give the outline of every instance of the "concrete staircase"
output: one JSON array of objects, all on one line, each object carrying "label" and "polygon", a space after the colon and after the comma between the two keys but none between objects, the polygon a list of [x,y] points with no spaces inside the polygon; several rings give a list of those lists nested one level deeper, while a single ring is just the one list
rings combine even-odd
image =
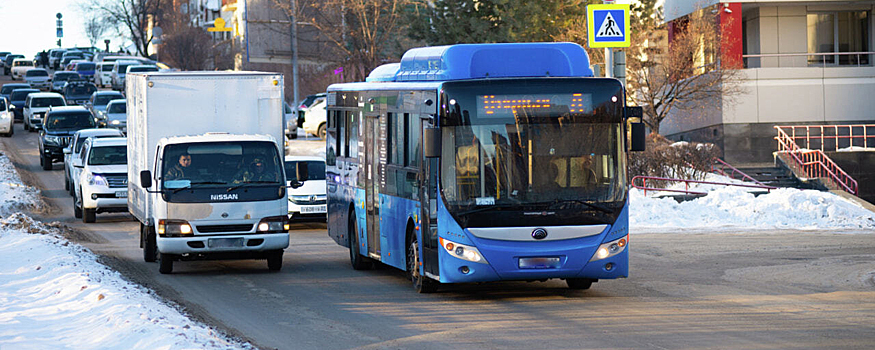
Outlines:
[{"label": "concrete staircase", "polygon": [[788,187],[804,189],[811,189],[826,190],[826,188],[818,179],[799,179],[780,161],[778,165],[771,163],[760,163],[738,164],[733,166],[765,185],[777,187]]}]

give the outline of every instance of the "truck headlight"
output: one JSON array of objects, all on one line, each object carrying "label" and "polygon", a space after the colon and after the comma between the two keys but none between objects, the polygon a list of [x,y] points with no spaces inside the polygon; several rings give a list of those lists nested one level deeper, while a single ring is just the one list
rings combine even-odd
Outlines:
[{"label": "truck headlight", "polygon": [[488,263],[477,248],[450,241],[440,237],[440,243],[447,253],[457,258],[468,261],[479,263],[488,264]]},{"label": "truck headlight", "polygon": [[91,174],[89,173],[87,176],[88,184],[94,186],[101,186],[108,187],[108,184],[106,180],[103,176]]},{"label": "truck headlight", "polygon": [[628,235],[624,237],[617,240],[601,244],[593,256],[590,261],[595,261],[605,259],[619,254],[624,251],[627,245],[628,241]]},{"label": "truck headlight", "polygon": [[165,237],[174,237],[187,236],[192,234],[193,232],[191,225],[187,221],[181,220],[171,220],[161,219],[159,221],[157,231],[160,236]]},{"label": "truck headlight", "polygon": [[257,232],[262,233],[279,233],[288,232],[289,228],[290,228],[287,216],[276,216],[274,217],[268,217],[261,220],[257,226]]}]

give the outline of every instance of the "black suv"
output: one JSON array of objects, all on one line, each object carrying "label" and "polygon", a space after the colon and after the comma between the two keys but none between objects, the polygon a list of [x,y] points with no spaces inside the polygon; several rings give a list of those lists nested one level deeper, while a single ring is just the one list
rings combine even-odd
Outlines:
[{"label": "black suv", "polygon": [[95,85],[80,78],[75,79],[70,78],[62,89],[62,94],[67,102],[68,105],[85,105],[90,99],[92,94],[98,90]]},{"label": "black suv", "polygon": [[73,134],[80,129],[95,128],[97,124],[94,118],[88,110],[80,106],[67,106],[63,107],[52,107],[47,113],[44,120],[43,127],[40,132],[39,144],[40,164],[44,170],[51,170],[54,162],[62,162],[64,158],[63,150],[69,143]]}]

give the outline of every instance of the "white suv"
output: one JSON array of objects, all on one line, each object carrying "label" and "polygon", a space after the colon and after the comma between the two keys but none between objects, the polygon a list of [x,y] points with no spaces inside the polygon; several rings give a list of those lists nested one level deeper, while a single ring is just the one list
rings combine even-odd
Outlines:
[{"label": "white suv", "polygon": [[307,163],[308,178],[304,180],[303,185],[297,188],[291,187],[288,188],[288,215],[291,220],[315,220],[322,221],[326,220],[327,216],[326,177],[326,164],[324,159],[318,157],[298,156],[286,156],[284,164],[286,175],[287,184],[292,185],[298,182],[297,175],[297,163]]},{"label": "white suv", "polygon": [[326,122],[327,118],[326,113],[326,101],[324,97],[316,99],[312,104],[305,109],[303,109],[304,116],[303,129],[307,134],[311,134],[325,140],[325,138],[327,127]]},{"label": "white suv", "polygon": [[73,180],[74,190],[73,203],[74,217],[81,218],[86,223],[95,223],[96,213],[113,212],[127,212],[127,145],[126,138],[118,137],[109,137],[107,138],[89,138],[84,143],[78,159],[73,159],[73,166],[79,169],[79,176]]},{"label": "white suv", "polygon": [[23,112],[23,119],[24,129],[32,132],[42,128],[45,115],[51,107],[67,106],[66,101],[61,94],[50,92],[40,92],[28,94],[24,103]]},{"label": "white suv", "polygon": [[80,168],[73,167],[73,159],[78,159],[82,156],[80,153],[87,138],[114,137],[124,137],[123,133],[116,129],[94,128],[92,129],[82,129],[74,133],[68,146],[63,149],[64,157],[65,183],[65,188],[72,197],[75,194],[72,183],[74,178],[78,178]]}]

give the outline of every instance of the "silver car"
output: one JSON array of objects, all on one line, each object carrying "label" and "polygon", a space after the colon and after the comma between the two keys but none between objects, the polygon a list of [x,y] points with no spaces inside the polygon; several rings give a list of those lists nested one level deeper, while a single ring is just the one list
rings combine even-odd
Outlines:
[{"label": "silver car", "polygon": [[126,133],[126,121],[127,117],[126,110],[126,100],[122,99],[110,101],[107,105],[105,114],[107,118],[101,122],[105,123],[104,127],[110,128],[114,128]]},{"label": "silver car", "polygon": [[29,84],[34,88],[42,90],[49,90],[50,86],[49,75],[46,69],[40,68],[35,68],[27,71],[24,76],[24,81]]}]

